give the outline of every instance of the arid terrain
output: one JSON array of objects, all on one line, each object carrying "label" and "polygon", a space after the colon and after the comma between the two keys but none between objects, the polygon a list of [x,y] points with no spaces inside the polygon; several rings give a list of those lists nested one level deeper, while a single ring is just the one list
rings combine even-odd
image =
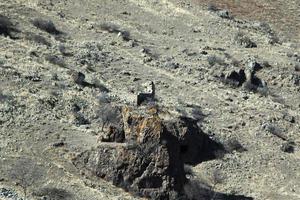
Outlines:
[{"label": "arid terrain", "polygon": [[127,199],[206,200],[296,200],[300,199],[300,32],[299,1],[264,0],[247,1],[159,0],[1,0],[0,6],[0,200],[123,200]]},{"label": "arid terrain", "polygon": [[252,1],[242,0],[237,1],[231,0],[224,0],[226,1],[218,0],[195,0],[192,2],[201,6],[214,5],[220,8],[230,10],[231,13],[237,17],[242,19],[259,21],[272,24],[276,31],[283,39],[287,41],[291,40],[297,42],[300,38],[300,17],[299,12],[297,12],[300,8],[300,1],[288,1],[278,0],[274,1],[264,0],[256,0]]}]

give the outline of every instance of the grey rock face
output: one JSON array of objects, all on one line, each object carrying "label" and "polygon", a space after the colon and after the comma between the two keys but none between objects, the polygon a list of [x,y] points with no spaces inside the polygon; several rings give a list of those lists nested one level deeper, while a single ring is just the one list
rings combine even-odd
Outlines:
[{"label": "grey rock face", "polygon": [[153,101],[155,96],[155,86],[153,82],[151,81],[148,82],[144,84],[143,85],[143,89],[142,91],[138,93],[137,98],[137,105],[141,105],[144,101]]}]

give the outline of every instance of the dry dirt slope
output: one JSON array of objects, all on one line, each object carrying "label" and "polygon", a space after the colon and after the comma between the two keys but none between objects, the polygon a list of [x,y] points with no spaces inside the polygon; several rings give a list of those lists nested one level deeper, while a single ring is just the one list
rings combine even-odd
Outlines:
[{"label": "dry dirt slope", "polygon": [[256,20],[269,23],[273,25],[281,36],[289,40],[293,40],[294,42],[299,41],[300,35],[300,16],[298,12],[297,12],[300,8],[300,1],[289,1],[277,0],[273,1],[265,0],[249,1],[243,0],[239,1],[227,0],[223,1],[213,0],[194,0],[193,2],[199,5],[205,6],[213,4],[220,8],[224,9],[228,9],[234,15],[240,18],[247,19]]},{"label": "dry dirt slope", "polygon": [[[217,12],[210,12],[197,5],[176,1],[152,1],[144,0],[104,1],[54,0],[50,1],[36,0],[0,1],[0,14],[9,18],[19,31],[12,30],[10,35],[1,31],[0,40],[1,51],[0,56],[0,173],[1,187],[13,190],[27,199],[42,199],[42,196],[50,196],[55,193],[50,199],[135,199],[131,195],[100,179],[86,176],[72,165],[71,160],[79,153],[97,146],[97,135],[101,134],[101,122],[97,113],[103,104],[99,97],[106,87],[109,91],[108,96],[117,104],[135,104],[137,87],[145,81],[155,81],[157,103],[168,110],[190,114],[191,107],[200,107],[204,117],[201,127],[212,139],[221,143],[234,151],[220,158],[200,163],[192,167],[195,175],[200,181],[209,183],[216,192],[244,195],[256,199],[300,199],[299,143],[300,131],[299,125],[300,115],[300,76],[299,72],[300,52],[299,47],[290,42],[270,44],[269,36],[260,24],[236,19],[229,19]],[[263,67],[254,75],[267,83],[268,87],[257,93],[244,86],[233,87],[223,82],[227,74],[248,67],[249,59],[254,60]],[[51,20],[62,34],[58,34],[54,31],[38,29],[31,21],[37,18]],[[73,69],[86,75],[86,82],[96,87],[83,87],[74,82],[72,74]],[[248,48],[236,38],[239,32],[256,44],[257,48]],[[237,151],[232,141],[238,141],[247,151]],[[0,198],[9,199],[2,191]],[[103,28],[103,24],[109,24],[109,28]]]}]

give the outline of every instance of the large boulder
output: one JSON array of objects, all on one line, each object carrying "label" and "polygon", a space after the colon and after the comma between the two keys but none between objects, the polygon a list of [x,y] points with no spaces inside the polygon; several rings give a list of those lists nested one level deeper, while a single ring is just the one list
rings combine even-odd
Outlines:
[{"label": "large boulder", "polygon": [[203,139],[203,134],[192,119],[186,118],[178,118],[166,121],[161,118],[157,109],[152,107],[147,109],[141,108],[137,109],[125,106],[122,110],[122,117],[125,136],[124,143],[102,143],[95,149],[81,153],[73,162],[77,168],[85,169],[95,175],[113,183],[113,184],[137,195],[153,199],[177,199],[183,195],[183,188],[187,180],[184,170],[184,164],[194,162],[200,156]]}]

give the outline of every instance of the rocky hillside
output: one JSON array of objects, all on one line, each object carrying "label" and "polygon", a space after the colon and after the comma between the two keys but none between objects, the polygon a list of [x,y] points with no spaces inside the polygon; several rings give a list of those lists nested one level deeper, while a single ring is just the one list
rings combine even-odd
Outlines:
[{"label": "rocky hillside", "polygon": [[[297,37],[289,37],[277,24],[260,22],[261,18],[253,18],[244,13],[237,5],[225,7],[223,3],[208,6],[209,2],[168,0],[155,1],[147,0],[124,0],[120,1],[104,0],[4,0],[0,4],[0,200],[42,200],[163,199],[180,199],[184,200],[221,199],[296,200],[300,198],[300,122],[300,43]],[[296,11],[291,10],[290,18],[298,20]],[[280,3],[270,4],[263,5],[283,8]]]}]

